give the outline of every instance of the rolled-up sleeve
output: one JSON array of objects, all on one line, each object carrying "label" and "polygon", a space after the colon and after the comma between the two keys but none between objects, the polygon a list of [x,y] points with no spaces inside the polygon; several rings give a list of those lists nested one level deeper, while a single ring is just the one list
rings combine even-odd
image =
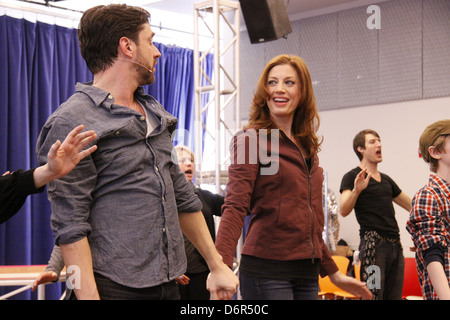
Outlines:
[{"label": "rolled-up sleeve", "polygon": [[444,223],[442,215],[435,193],[427,189],[424,189],[416,194],[412,201],[412,208],[410,217],[407,223],[407,230],[411,234],[414,245],[422,251],[422,252],[437,244],[443,247],[447,247],[448,243],[447,242],[448,235]]},{"label": "rolled-up sleeve", "polygon": [[[48,197],[51,203],[52,212],[51,219],[51,225],[54,235],[57,244],[66,244],[75,242],[89,235],[91,230],[91,226],[89,222],[90,208],[92,201],[92,193],[96,184],[96,168],[90,156],[83,158],[79,163],[69,174],[62,178],[53,181],[48,184]],[[41,165],[47,162],[47,153],[54,142],[58,140],[63,141],[70,131],[79,124],[69,123],[58,117],[52,117],[46,124],[42,130],[37,143],[37,153],[39,164]]]}]

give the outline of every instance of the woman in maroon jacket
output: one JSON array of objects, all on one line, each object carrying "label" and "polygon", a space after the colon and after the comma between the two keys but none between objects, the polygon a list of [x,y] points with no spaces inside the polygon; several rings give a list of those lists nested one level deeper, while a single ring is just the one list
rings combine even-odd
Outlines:
[{"label": "woman in maroon jacket", "polygon": [[341,288],[363,298],[370,298],[370,292],[364,284],[339,272],[322,238],[324,219],[322,204],[323,171],[317,157],[321,142],[316,134],[319,124],[319,117],[315,103],[309,71],[302,59],[296,56],[281,55],[271,60],[265,68],[258,83],[250,111],[249,125],[245,130],[236,134],[231,145],[232,160],[229,169],[229,178],[225,203],[222,209],[222,217],[216,242],[216,247],[226,263],[231,266],[246,214],[250,210],[251,218],[246,235],[240,262],[240,283],[243,299],[284,299],[318,299],[318,275],[329,275],[332,281]]}]

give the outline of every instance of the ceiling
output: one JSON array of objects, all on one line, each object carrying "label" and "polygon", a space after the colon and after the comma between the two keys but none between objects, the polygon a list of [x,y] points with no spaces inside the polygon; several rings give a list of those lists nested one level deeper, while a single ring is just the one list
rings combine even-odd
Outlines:
[{"label": "ceiling", "polygon": [[[287,9],[289,15],[295,15],[306,12],[332,6],[340,5],[348,3],[358,1],[356,0],[285,0],[286,5]],[[192,14],[193,8],[194,3],[203,2],[200,0],[164,0],[154,3],[148,5],[154,8],[164,10],[171,11],[184,14]],[[231,0],[234,1],[239,1],[237,0]]]},{"label": "ceiling", "polygon": [[[69,9],[74,11],[78,11],[82,12],[94,5],[124,2],[133,5],[139,5],[148,8],[149,10],[154,9],[162,10],[192,16],[194,3],[205,2],[205,0],[130,0],[126,1],[114,0],[51,0],[16,0],[12,2],[21,2],[21,4],[30,3],[37,3],[44,4],[47,2],[51,6]],[[372,4],[378,0],[284,0],[285,2],[288,14],[293,21],[311,13],[334,9],[339,10],[368,4]],[[0,0],[0,4],[4,1]],[[233,1],[240,1],[238,0],[230,0]]]}]

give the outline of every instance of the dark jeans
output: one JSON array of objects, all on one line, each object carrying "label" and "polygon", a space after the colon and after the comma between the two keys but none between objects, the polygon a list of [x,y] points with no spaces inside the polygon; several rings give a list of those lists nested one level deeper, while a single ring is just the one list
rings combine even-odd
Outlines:
[{"label": "dark jeans", "polygon": [[[368,276],[372,278],[379,275],[374,274],[374,270],[379,270],[380,274],[378,293],[378,299],[383,300],[401,300],[403,287],[405,263],[403,253],[403,249],[400,241],[392,241],[384,239],[377,243],[376,242],[375,253],[375,265],[380,268],[372,269],[372,273]],[[361,241],[360,249],[361,261],[364,261],[364,240]],[[365,266],[362,263],[361,268],[361,272],[363,272]],[[372,283],[368,282],[368,286]]]},{"label": "dark jeans", "polygon": [[318,283],[318,278],[313,280],[289,280],[267,279],[254,278],[240,273],[240,288],[243,300],[317,300],[319,288]]},{"label": "dark jeans", "polygon": [[[100,298],[103,300],[179,300],[179,294],[177,284],[175,281],[168,282],[154,287],[144,288],[132,288],[116,283],[105,277],[96,273],[94,273],[96,283]],[[73,293],[70,299],[73,299],[75,295]]]}]

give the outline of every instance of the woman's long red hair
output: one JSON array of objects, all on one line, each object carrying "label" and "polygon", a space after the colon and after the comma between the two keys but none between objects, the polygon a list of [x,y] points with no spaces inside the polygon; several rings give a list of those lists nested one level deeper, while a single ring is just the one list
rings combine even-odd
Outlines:
[{"label": "woman's long red hair", "polygon": [[309,152],[308,157],[313,157],[319,152],[322,141],[316,134],[320,124],[320,120],[314,96],[310,74],[305,62],[299,57],[294,55],[279,55],[271,60],[266,66],[263,71],[258,82],[250,110],[248,127],[254,128],[265,129],[275,128],[270,116],[270,112],[267,103],[270,98],[267,88],[268,75],[272,68],[278,65],[290,64],[296,70],[300,81],[300,92],[301,96],[299,104],[294,114],[292,126],[292,133],[298,140],[302,146]]}]

